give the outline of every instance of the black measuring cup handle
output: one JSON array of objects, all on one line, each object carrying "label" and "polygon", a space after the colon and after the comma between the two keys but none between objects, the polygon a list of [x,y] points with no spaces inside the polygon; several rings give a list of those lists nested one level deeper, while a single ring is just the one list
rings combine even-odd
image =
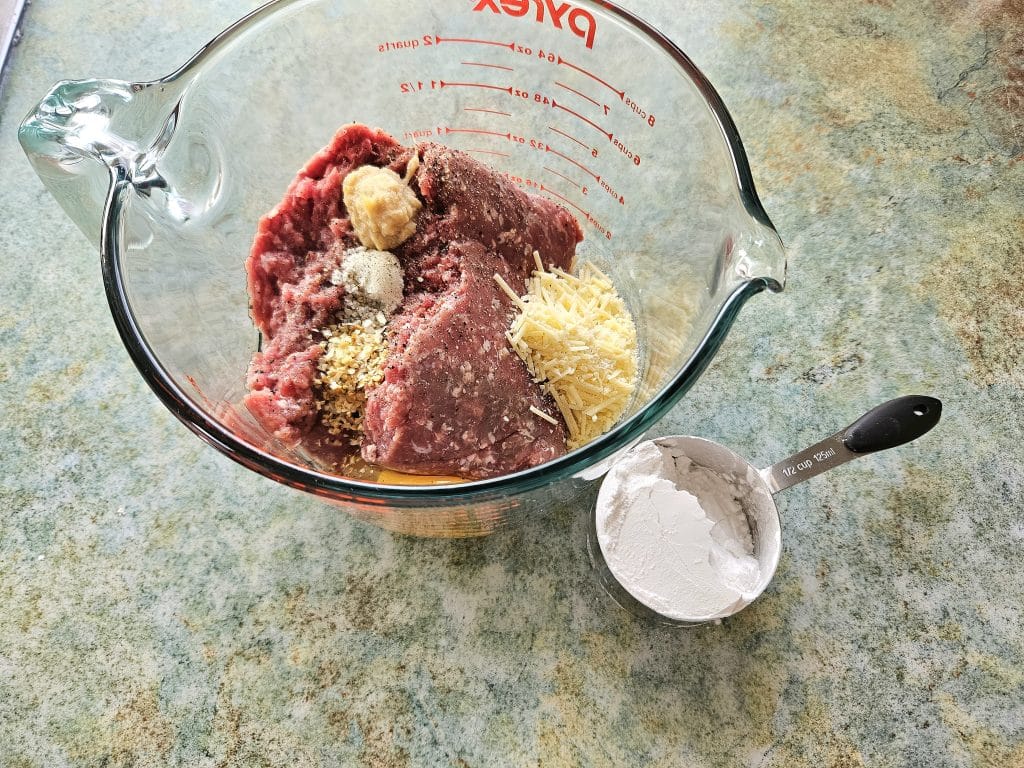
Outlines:
[{"label": "black measuring cup handle", "polygon": [[938,399],[920,394],[896,398],[874,407],[845,429],[796,454],[761,471],[761,476],[773,494],[865,454],[900,446],[922,436],[937,424],[941,416],[942,404]]},{"label": "black measuring cup handle", "polygon": [[929,396],[911,395],[893,399],[870,410],[846,429],[843,440],[846,447],[855,453],[863,454],[896,447],[921,437],[938,424],[943,407],[940,400]]}]

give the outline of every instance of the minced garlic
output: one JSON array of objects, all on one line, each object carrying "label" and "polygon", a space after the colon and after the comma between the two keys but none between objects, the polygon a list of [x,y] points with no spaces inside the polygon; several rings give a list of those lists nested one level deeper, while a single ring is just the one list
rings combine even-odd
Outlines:
[{"label": "minced garlic", "polygon": [[[356,433],[361,432],[367,390],[383,381],[383,370],[387,350],[384,338],[384,317],[380,313],[376,318],[336,324],[322,330],[325,340],[320,344],[325,351],[318,362],[319,375],[316,380],[321,395],[317,402],[324,425],[331,434]],[[358,444],[358,438],[353,437],[354,444]]]},{"label": "minced garlic", "polygon": [[519,309],[507,334],[507,338],[534,378],[557,404],[568,429],[567,445],[570,450],[581,446],[610,429],[624,412],[635,389],[637,377],[637,336],[633,319],[610,279],[594,265],[584,264],[578,277],[557,269],[545,272],[536,253],[538,268],[527,282],[527,294],[520,298],[497,273],[493,276]]},{"label": "minced garlic", "polygon": [[365,247],[385,251],[396,248],[413,235],[416,229],[416,218],[422,204],[408,183],[411,179],[412,172],[404,179],[390,169],[365,164],[353,170],[346,175],[342,184],[343,198],[354,232]]}]

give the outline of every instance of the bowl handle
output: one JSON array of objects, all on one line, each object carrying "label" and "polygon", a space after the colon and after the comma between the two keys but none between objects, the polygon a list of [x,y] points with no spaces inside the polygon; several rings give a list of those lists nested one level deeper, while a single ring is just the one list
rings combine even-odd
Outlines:
[{"label": "bowl handle", "polygon": [[25,119],[19,129],[19,140],[36,173],[69,216],[95,246],[99,247],[103,215],[112,181],[118,178],[128,179],[140,192],[165,185],[156,169],[156,161],[173,132],[178,110],[167,105],[181,93],[164,83],[131,83],[123,81],[94,79],[58,82]]}]

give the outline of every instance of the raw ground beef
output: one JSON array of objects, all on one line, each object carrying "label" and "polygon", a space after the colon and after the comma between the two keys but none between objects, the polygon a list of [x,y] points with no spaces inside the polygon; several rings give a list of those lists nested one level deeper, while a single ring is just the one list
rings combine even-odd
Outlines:
[{"label": "raw ground beef", "polygon": [[358,245],[345,214],[341,192],[342,179],[350,170],[365,164],[386,165],[402,172],[413,150],[401,147],[389,135],[360,126],[351,126],[338,132],[328,146],[311,158],[288,189],[281,203],[260,220],[252,249],[246,263],[252,318],[263,336],[262,350],[255,355],[249,367],[245,405],[264,427],[286,443],[311,442],[312,433],[318,433],[318,445],[306,446],[317,451],[331,446],[317,426],[314,384],[317,363],[322,351],[313,332],[332,323],[343,303],[343,290],[328,280],[344,249]]},{"label": "raw ground beef", "polygon": [[[421,163],[412,184],[424,204],[414,236],[394,250],[406,273],[404,301],[388,324],[389,353],[384,382],[368,393],[361,450],[365,460],[391,469],[418,474],[451,474],[469,478],[496,476],[537,465],[565,452],[565,430],[555,406],[531,378],[504,338],[513,307],[492,278],[497,271],[520,294],[534,265],[533,250],[539,251],[544,264],[569,269],[582,234],[573,216],[552,202],[523,193],[508,180],[464,154],[432,143],[406,149],[382,132],[355,125],[345,127],[302,170],[279,205],[262,219],[246,266],[254,320],[264,337],[263,350],[255,355],[249,370],[246,406],[265,427],[287,443],[301,442],[316,453],[333,442],[319,425],[316,408],[316,367],[321,351],[315,331],[334,322],[344,303],[343,289],[328,280],[345,249],[359,244],[351,231],[340,193],[345,174],[363,164],[386,166],[402,175],[415,150]],[[556,417],[555,426],[529,411],[531,405]]]}]

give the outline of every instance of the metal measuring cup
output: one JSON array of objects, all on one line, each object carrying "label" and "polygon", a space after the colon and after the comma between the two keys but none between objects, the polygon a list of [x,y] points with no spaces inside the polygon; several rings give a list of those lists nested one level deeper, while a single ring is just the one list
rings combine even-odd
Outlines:
[{"label": "metal measuring cup", "polygon": [[942,405],[937,398],[913,395],[896,398],[873,408],[845,429],[767,468],[758,469],[730,449],[707,439],[688,436],[665,436],[652,441],[658,446],[671,449],[672,455],[683,455],[695,464],[728,479],[734,487],[744,487],[746,492],[739,499],[750,528],[754,556],[758,562],[760,577],[755,587],[729,608],[711,615],[677,617],[658,612],[630,590],[607,560],[598,536],[599,518],[610,494],[603,483],[590,523],[588,550],[600,582],[611,597],[620,605],[635,615],[673,626],[690,626],[719,621],[738,612],[755,600],[772,581],[781,553],[781,521],[773,496],[783,490],[861,456],[907,443],[927,433],[940,420]]}]

